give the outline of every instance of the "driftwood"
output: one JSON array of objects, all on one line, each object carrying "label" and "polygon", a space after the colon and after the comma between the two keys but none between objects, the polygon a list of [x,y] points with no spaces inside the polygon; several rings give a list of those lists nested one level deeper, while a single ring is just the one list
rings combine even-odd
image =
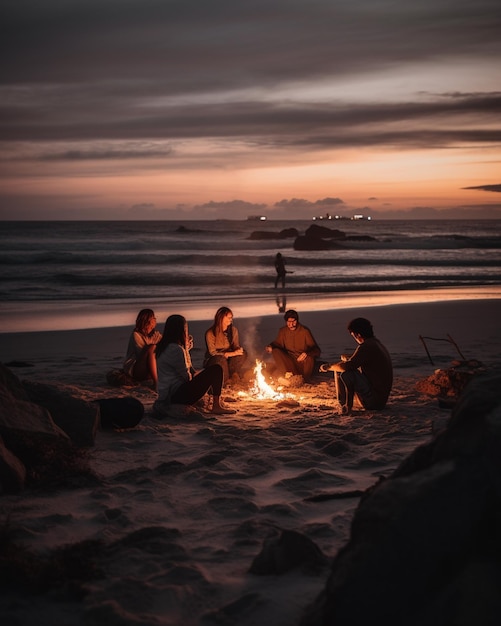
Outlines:
[{"label": "driftwood", "polygon": [[434,363],[430,354],[427,344],[425,340],[434,341],[444,341],[449,343],[453,345],[457,351],[462,360],[464,361],[466,360],[459,347],[452,337],[447,333],[446,338],[442,338],[426,337],[420,335],[419,337],[424,347],[431,364],[434,365]]}]

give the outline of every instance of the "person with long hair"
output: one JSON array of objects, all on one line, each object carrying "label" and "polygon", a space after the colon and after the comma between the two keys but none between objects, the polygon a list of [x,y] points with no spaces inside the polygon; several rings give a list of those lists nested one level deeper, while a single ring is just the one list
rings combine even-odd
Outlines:
[{"label": "person with long hair", "polygon": [[141,382],[151,380],[156,391],[158,383],[157,368],[155,354],[155,348],[162,337],[161,333],[156,328],[156,318],[153,309],[142,309],[138,314],[136,320],[135,327],[130,336],[123,368],[125,373],[136,381]]},{"label": "person with long hair", "polygon": [[190,340],[187,320],[182,315],[171,315],[166,320],[162,338],[157,347],[156,352],[159,384],[158,391],[158,399],[155,404],[157,408],[165,408],[172,404],[194,405],[211,389],[213,400],[211,413],[219,415],[236,413],[235,410],[224,407],[220,399],[223,382],[223,372],[221,366],[217,364],[211,365],[195,373],[189,352]]},{"label": "person with long hair", "polygon": [[223,384],[235,374],[242,377],[245,364],[247,359],[247,355],[244,349],[240,344],[238,329],[233,324],[233,312],[227,306],[222,306],[216,312],[212,326],[205,332],[206,352],[204,362],[204,367],[216,364],[220,365],[223,370]]}]

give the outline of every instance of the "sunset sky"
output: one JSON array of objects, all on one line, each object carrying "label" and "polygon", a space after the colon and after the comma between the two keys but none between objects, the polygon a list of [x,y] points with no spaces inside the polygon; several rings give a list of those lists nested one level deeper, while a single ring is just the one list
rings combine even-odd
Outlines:
[{"label": "sunset sky", "polygon": [[501,217],[501,4],[495,0],[193,0],[3,0],[0,15],[2,62],[0,73],[0,219],[171,219],[242,218],[260,212],[271,218],[309,218],[315,214],[364,212],[384,217]]}]

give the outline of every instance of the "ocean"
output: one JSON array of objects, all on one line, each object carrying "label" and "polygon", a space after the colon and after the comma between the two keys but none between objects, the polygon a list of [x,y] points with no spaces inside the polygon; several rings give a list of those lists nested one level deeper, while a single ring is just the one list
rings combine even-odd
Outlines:
[{"label": "ocean", "polygon": [[[107,221],[0,222],[0,333],[132,325],[140,308],[154,308],[160,324],[169,313],[184,313],[188,319],[211,319],[220,305],[230,306],[237,317],[272,314],[287,308],[302,310],[404,301],[423,291],[431,297],[446,290],[452,297],[471,296],[500,297],[501,275],[501,220],[395,220],[289,221],[216,220],[212,221]],[[318,251],[294,250],[294,237],[279,238],[278,234],[285,229],[295,229],[302,235],[313,223],[343,231],[347,237],[333,249]],[[285,257],[288,274],[285,289],[275,289],[274,257],[278,251]],[[261,238],[250,237],[256,231],[269,233]]]}]

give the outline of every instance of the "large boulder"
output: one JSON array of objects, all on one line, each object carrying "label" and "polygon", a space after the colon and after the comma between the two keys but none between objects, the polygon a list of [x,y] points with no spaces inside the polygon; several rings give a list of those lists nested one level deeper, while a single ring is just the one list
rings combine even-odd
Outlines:
[{"label": "large boulder", "polygon": [[20,399],[11,394],[8,387],[0,381],[0,492],[13,493],[20,491],[25,487],[28,479],[39,473],[40,460],[44,453],[40,454],[41,450],[65,448],[71,454],[71,445],[68,437],[53,421],[48,411],[42,407],[25,400]]},{"label": "large boulder", "polygon": [[15,374],[8,367],[1,363],[0,364],[0,388],[8,389],[9,393],[15,398],[22,400],[29,401],[28,395],[24,389],[21,382]]},{"label": "large boulder", "polygon": [[252,240],[277,240],[291,238],[298,236],[298,230],[295,228],[288,228],[282,230],[278,232],[268,231],[254,231],[250,234],[249,239]]},{"label": "large boulder", "polygon": [[2,439],[0,437],[0,490],[2,489],[7,493],[16,493],[20,491],[24,488],[26,480],[26,469],[24,465],[4,444]]},{"label": "large boulder", "polygon": [[501,513],[501,372],[491,372],[473,379],[467,386],[455,406],[446,428],[429,443],[416,449],[389,478],[378,483],[363,496],[353,518],[349,542],[336,555],[326,587],[304,618],[302,626],[364,626],[368,624],[384,624],[388,626],[443,626],[454,624],[465,626],[495,626],[501,614],[501,526],[499,522]]},{"label": "large boulder", "polygon": [[333,249],[338,246],[331,241],[315,236],[309,236],[303,235],[297,237],[294,242],[293,246],[294,250],[303,251],[313,251],[328,250]]},{"label": "large boulder", "polygon": [[266,540],[260,553],[253,559],[249,572],[256,575],[281,575],[297,568],[312,572],[318,571],[327,566],[328,560],[317,545],[311,539],[296,531],[280,529],[273,529],[270,537]]},{"label": "large boulder", "polygon": [[68,435],[54,422],[48,409],[28,400],[28,396],[20,382],[4,365],[0,364],[0,435],[2,442],[0,449],[0,491],[9,492],[18,491],[28,484],[68,483],[75,479],[94,478],[88,468],[86,460],[81,456]]},{"label": "large boulder", "polygon": [[100,417],[99,406],[95,403],[85,401],[71,395],[65,388],[50,384],[28,381],[23,381],[23,386],[31,402],[48,409],[54,421],[71,439],[76,447],[89,447],[94,445]]},{"label": "large boulder", "polygon": [[305,234],[306,237],[316,237],[326,239],[346,239],[346,233],[337,229],[332,229],[324,226],[313,224],[306,229]]},{"label": "large boulder", "polygon": [[30,433],[33,436],[39,436],[44,438],[69,439],[67,434],[55,424],[48,410],[30,401],[17,398],[11,393],[9,388],[4,385],[0,384],[0,436],[4,436],[8,432]]},{"label": "large boulder", "polygon": [[304,235],[296,237],[294,244],[294,250],[313,251],[327,250],[341,247],[337,242],[346,238],[345,232],[314,224],[307,228]]},{"label": "large boulder", "polygon": [[96,401],[100,410],[100,426],[104,429],[112,429],[117,430],[134,428],[141,421],[144,416],[144,406],[139,400],[133,397],[122,397],[118,398],[107,398]]}]

